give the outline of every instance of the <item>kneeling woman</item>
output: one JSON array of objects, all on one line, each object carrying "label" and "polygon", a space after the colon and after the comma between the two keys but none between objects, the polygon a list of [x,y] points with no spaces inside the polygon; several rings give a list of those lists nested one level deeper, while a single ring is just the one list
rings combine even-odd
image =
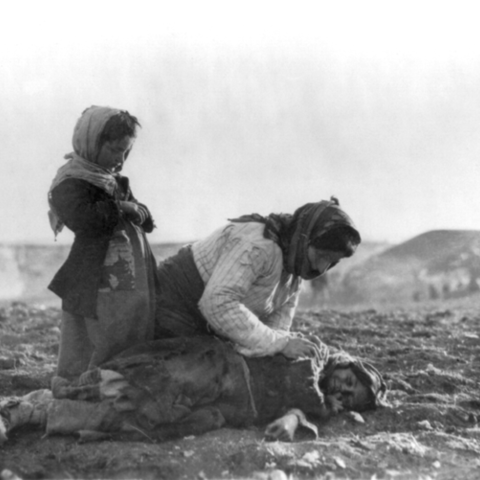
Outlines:
[{"label": "kneeling woman", "polygon": [[352,256],[360,242],[360,236],[348,215],[340,208],[337,199],[303,205],[293,214],[272,214],[266,217],[255,214],[235,219],[206,238],[180,250],[178,254],[162,262],[159,267],[159,290],[157,294],[156,325],[156,338],[212,334],[231,342],[239,353],[249,357],[267,356],[281,353],[288,358],[310,357],[319,354],[315,341],[290,332],[299,294],[302,279],[310,280],[321,275],[338,263],[342,258]]},{"label": "kneeling woman", "polygon": [[320,420],[343,409],[363,411],[385,404],[386,386],[379,372],[372,366],[342,352],[331,353],[324,344],[321,357],[292,361],[281,355],[258,358],[248,358],[240,355],[227,343],[211,336],[159,340],[134,347],[99,368],[86,372],[75,382],[56,383],[54,391],[40,390],[21,398],[6,400],[0,408],[0,444],[3,420],[4,441],[9,430],[24,424],[36,424],[45,427],[48,434],[78,434],[85,439],[113,438],[119,440],[152,440],[159,441],[193,434],[197,435],[223,426],[246,427],[253,424],[262,426],[274,421],[266,430],[267,437],[291,440],[298,421],[316,431],[316,427],[310,421]]}]

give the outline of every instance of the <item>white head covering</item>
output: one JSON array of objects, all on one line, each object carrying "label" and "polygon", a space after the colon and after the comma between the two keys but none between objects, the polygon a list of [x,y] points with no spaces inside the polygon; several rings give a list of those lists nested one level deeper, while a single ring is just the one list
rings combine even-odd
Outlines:
[{"label": "white head covering", "polygon": [[78,120],[74,129],[72,142],[75,153],[79,156],[90,162],[95,162],[98,155],[100,137],[108,120],[113,116],[122,111],[108,107],[92,106],[84,111]]},{"label": "white head covering", "polygon": [[58,215],[51,201],[51,191],[67,178],[75,178],[85,180],[113,195],[117,185],[114,175],[110,172],[95,163],[99,150],[101,135],[108,120],[122,111],[108,107],[92,106],[84,111],[75,126],[72,141],[74,152],[66,154],[64,158],[69,161],[59,169],[49,189],[48,198],[50,209],[48,213],[50,225],[56,236],[63,228],[64,224]]}]

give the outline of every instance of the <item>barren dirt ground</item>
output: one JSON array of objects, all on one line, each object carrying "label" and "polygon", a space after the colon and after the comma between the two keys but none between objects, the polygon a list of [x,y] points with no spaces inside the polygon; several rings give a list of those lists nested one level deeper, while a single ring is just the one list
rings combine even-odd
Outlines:
[{"label": "barren dirt ground", "polygon": [[[419,305],[401,309],[368,309],[346,312],[325,310],[302,312],[296,316],[295,330],[316,332],[327,343],[369,360],[385,374],[390,388],[389,399],[393,407],[363,414],[364,424],[343,413],[320,426],[320,438],[316,440],[300,431],[293,443],[263,441],[262,429],[243,430],[223,429],[200,436],[163,443],[122,443],[107,441],[80,444],[75,437],[44,437],[43,431],[22,429],[11,434],[9,441],[0,447],[0,471],[4,480],[11,474],[23,479],[245,479],[394,479],[480,479],[480,299]],[[60,313],[58,309],[18,303],[0,308],[0,396],[21,395],[36,389],[47,387],[54,368],[58,346]]]}]

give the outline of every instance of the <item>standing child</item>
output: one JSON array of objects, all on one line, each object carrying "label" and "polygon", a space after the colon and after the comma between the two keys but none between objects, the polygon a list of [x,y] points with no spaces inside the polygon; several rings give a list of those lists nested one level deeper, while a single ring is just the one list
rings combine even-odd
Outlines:
[{"label": "standing child", "polygon": [[85,110],[77,122],[73,136],[73,152],[65,156],[67,163],[59,169],[50,188],[48,197],[50,208],[49,215],[52,228],[56,235],[65,225],[76,235],[68,258],[48,287],[62,299],[62,324],[57,376],[70,379],[104,362],[127,347],[153,338],[155,310],[156,263],[145,235],[153,230],[154,224],[149,210],[132,196],[128,178],[119,174],[133,146],[139,124],[137,118],[124,111],[107,107],[93,106]]}]

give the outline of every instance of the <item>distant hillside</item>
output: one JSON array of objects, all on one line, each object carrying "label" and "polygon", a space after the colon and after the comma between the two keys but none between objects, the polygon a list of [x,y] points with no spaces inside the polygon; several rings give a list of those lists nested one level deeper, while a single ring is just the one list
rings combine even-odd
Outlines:
[{"label": "distant hillside", "polygon": [[[0,300],[6,301],[15,300],[35,301],[44,302],[48,304],[58,302],[58,298],[48,290],[47,286],[56,272],[66,259],[70,250],[70,245],[1,244],[0,249]],[[183,243],[166,243],[164,244],[153,244],[152,249],[157,261],[161,260],[176,253]]]},{"label": "distant hillside", "polygon": [[306,283],[300,305],[303,308],[311,308],[341,304],[345,303],[343,284],[350,271],[357,266],[362,264],[372,257],[382,252],[391,247],[391,244],[383,242],[363,241],[359,246],[352,257],[341,260],[338,265],[321,277],[310,282],[304,282]]},{"label": "distant hillside", "polygon": [[156,258],[158,262],[162,261],[164,259],[176,254],[181,247],[188,244],[188,242],[182,243],[178,243],[172,242],[174,243],[161,243],[151,244],[152,251]]},{"label": "distant hillside", "polygon": [[442,298],[449,298],[469,295],[480,290],[480,231],[444,230],[436,230],[427,232],[386,250],[365,260],[351,269],[343,279],[339,294],[349,303],[368,302],[403,302]]},{"label": "distant hillside", "polygon": [[[56,244],[46,245],[24,244],[0,244],[0,301],[8,302],[15,300],[41,302],[48,305],[59,304],[59,299],[46,288],[48,284],[67,257],[70,250],[70,245]],[[336,291],[351,268],[378,252],[385,250],[390,244],[371,242],[363,242],[354,256],[344,260],[324,278],[319,282],[313,284],[313,288],[307,284],[301,298],[301,305],[310,306],[324,305],[326,299],[337,299]],[[154,254],[158,262],[174,254],[186,243],[160,243],[151,245]],[[329,288],[325,288],[325,279]]]},{"label": "distant hillside", "polygon": [[[480,231],[439,230],[427,232],[396,246],[377,242],[362,242],[354,256],[344,260],[324,276],[312,282],[307,282],[299,305],[304,308],[317,308],[342,305],[347,306],[370,303],[398,303],[464,296],[480,290]],[[18,300],[42,302],[46,304],[59,304],[59,299],[46,288],[48,284],[69,253],[70,245],[0,245],[0,301]],[[158,261],[175,254],[184,243],[152,244],[152,249]]]}]

